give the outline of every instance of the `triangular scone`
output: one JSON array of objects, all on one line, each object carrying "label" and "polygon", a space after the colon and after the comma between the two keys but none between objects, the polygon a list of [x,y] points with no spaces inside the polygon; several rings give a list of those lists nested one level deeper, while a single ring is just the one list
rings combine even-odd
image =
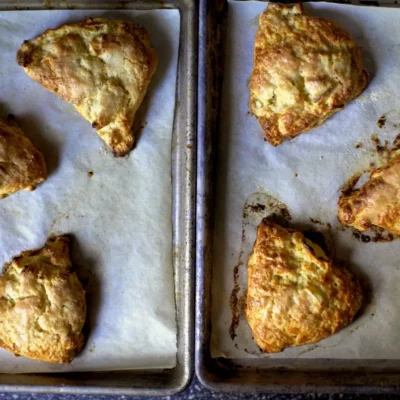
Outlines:
[{"label": "triangular scone", "polygon": [[321,248],[304,237],[303,233],[281,227],[281,226],[265,219],[259,225],[255,245],[248,261],[248,286],[246,315],[256,343],[265,352],[279,352],[287,347],[314,343],[335,333],[350,323],[362,304],[363,295],[358,278],[343,267],[333,265]]},{"label": "triangular scone", "polygon": [[4,265],[4,275],[0,277],[0,346],[18,355],[53,363],[69,363],[83,346],[84,338],[82,331],[86,316],[86,307],[85,292],[75,272],[73,271],[69,255],[69,239],[63,235],[55,238],[50,238],[42,249],[25,251],[19,256],[13,258],[11,262]]},{"label": "triangular scone", "polygon": [[99,135],[117,156],[124,156],[131,150],[135,140],[132,128],[135,115],[145,95],[149,83],[157,65],[157,56],[150,44],[148,32],[132,22],[124,21],[113,21],[105,19],[88,19],[80,23],[65,25],[53,30],[48,30],[36,38],[25,42],[18,51],[17,62],[24,68],[28,75],[65,100],[73,104],[76,110],[91,123]]},{"label": "triangular scone", "polygon": [[361,231],[367,230],[373,226],[377,226],[383,228],[396,235],[400,235],[400,153],[397,152],[388,163],[372,172],[368,181],[358,190],[343,194],[339,199],[338,208],[338,219],[344,225],[353,227]]},{"label": "triangular scone", "polygon": [[259,26],[255,41],[254,52],[254,65],[250,85],[250,112],[257,117],[264,132],[265,139],[275,146],[321,124],[334,113],[340,110],[365,89],[368,81],[368,73],[364,70],[360,49],[347,32],[337,22],[305,15],[302,3],[292,6],[270,3],[267,10],[260,15]]},{"label": "triangular scone", "polygon": [[5,123],[0,121],[0,199],[20,190],[33,190],[36,186],[47,178],[47,170],[43,155],[37,150],[16,123],[11,124]]}]

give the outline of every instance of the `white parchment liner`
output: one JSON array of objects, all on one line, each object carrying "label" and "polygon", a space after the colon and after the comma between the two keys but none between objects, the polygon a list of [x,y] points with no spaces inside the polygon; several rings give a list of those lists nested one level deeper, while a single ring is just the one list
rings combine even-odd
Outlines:
[{"label": "white parchment liner", "polygon": [[[258,16],[266,8],[266,3],[248,1],[244,2],[229,2],[229,10],[220,136],[219,140],[216,218],[213,267],[212,357],[245,358],[251,357],[292,358],[386,359],[398,359],[400,355],[399,333],[400,329],[400,241],[385,243],[363,243],[354,238],[350,230],[341,231],[337,218],[337,203],[342,185],[354,174],[368,168],[371,162],[379,164],[380,160],[370,136],[375,135],[390,144],[400,132],[400,10],[396,9],[342,5],[330,3],[305,3],[305,9],[313,15],[334,19],[349,31],[362,49],[365,64],[372,77],[371,83],[362,95],[319,127],[275,148],[263,141],[262,131],[255,117],[249,115],[249,98],[248,83],[252,71],[254,39],[258,24]],[[230,298],[234,285],[233,272],[235,266],[242,264],[238,269],[239,297],[244,298],[246,286],[246,261],[255,239],[256,227],[263,217],[278,210],[280,201],[286,206],[292,217],[291,224],[306,229],[318,229],[332,238],[336,249],[336,258],[350,264],[361,275],[367,296],[367,304],[362,314],[349,326],[341,332],[314,345],[288,349],[282,353],[271,355],[262,355],[253,341],[250,329],[242,316],[236,331],[237,336],[232,341],[229,330],[232,318]],[[387,121],[384,127],[378,128],[377,121],[385,113]],[[311,222],[310,218],[321,221],[322,225]],[[261,204],[267,208],[252,207]]]},{"label": "white parchment liner", "polygon": [[[67,366],[51,365],[16,357],[0,349],[0,372],[21,372],[97,370],[173,367],[176,363],[176,322],[172,260],[171,185],[171,153],[180,27],[180,18],[178,10],[127,11],[110,11],[52,10],[48,11],[12,11],[0,13],[0,115],[14,114],[29,138],[44,154],[49,170],[49,178],[33,192],[20,192],[0,201],[0,265],[22,251],[42,246],[50,234],[68,233],[73,235],[73,258],[78,270],[88,281],[89,338],[83,353]],[[15,61],[16,52],[23,41],[64,23],[80,21],[87,17],[97,16],[132,20],[147,28],[160,62],[137,120],[143,127],[136,147],[127,157],[115,159],[88,123],[68,104],[33,81]]]}]

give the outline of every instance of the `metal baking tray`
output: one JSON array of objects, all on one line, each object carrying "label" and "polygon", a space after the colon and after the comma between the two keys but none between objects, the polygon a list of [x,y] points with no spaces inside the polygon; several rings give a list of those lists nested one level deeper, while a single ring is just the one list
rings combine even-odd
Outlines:
[{"label": "metal baking tray", "polygon": [[[199,74],[198,105],[197,205],[196,262],[196,330],[195,334],[196,348],[195,370],[200,381],[209,388],[219,391],[230,391],[282,393],[302,393],[306,392],[329,393],[347,392],[366,393],[392,393],[400,390],[400,363],[397,359],[383,367],[365,363],[361,366],[346,360],[322,360],[312,359],[300,366],[293,365],[289,368],[274,368],[270,359],[249,359],[243,360],[224,358],[212,358],[210,350],[211,332],[211,305],[212,298],[211,285],[213,269],[212,256],[215,181],[218,171],[216,156],[217,152],[222,81],[224,74],[224,37],[226,28],[227,6],[226,0],[200,0],[199,20]],[[352,4],[379,6],[377,1],[360,1]],[[397,1],[379,2],[386,7],[397,6]]]},{"label": "metal baking tray", "polygon": [[172,159],[173,208],[172,212],[173,224],[173,261],[175,281],[176,315],[178,327],[177,346],[177,366],[172,369],[131,370],[99,372],[87,372],[56,374],[0,374],[0,392],[20,392],[86,394],[137,395],[170,395],[183,390],[190,382],[193,375],[194,347],[193,343],[194,335],[194,248],[195,202],[196,138],[197,69],[198,11],[197,1],[188,0],[142,1],[84,0],[24,1],[0,0],[0,10],[53,9],[151,9],[167,8],[179,10],[181,19],[180,45],[178,67],[177,94],[173,135]]}]

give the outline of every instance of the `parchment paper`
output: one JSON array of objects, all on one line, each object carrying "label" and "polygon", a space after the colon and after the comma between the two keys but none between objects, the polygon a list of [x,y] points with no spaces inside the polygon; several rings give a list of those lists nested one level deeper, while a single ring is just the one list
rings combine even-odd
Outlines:
[{"label": "parchment paper", "polygon": [[[175,97],[180,25],[180,16],[178,10],[132,11],[24,11],[0,13],[0,109],[2,115],[12,113],[35,145],[43,151],[50,173],[48,179],[33,192],[20,192],[0,201],[0,265],[23,250],[41,247],[50,234],[69,233],[73,238],[73,260],[88,283],[89,335],[87,345],[81,355],[68,366],[50,365],[16,356],[0,349],[0,372],[20,372],[98,370],[142,368],[174,367],[176,363],[176,325],[172,258],[171,189],[171,147]],[[138,118],[143,126],[137,146],[126,158],[114,158],[87,121],[78,115],[71,106],[30,79],[15,60],[16,52],[23,41],[66,22],[79,21],[88,16],[103,16],[120,19],[130,19],[147,28],[153,45],[159,55],[159,64]]]},{"label": "parchment paper", "polygon": [[[398,359],[400,355],[399,333],[400,327],[400,240],[387,243],[362,243],[355,238],[350,230],[341,231],[337,219],[337,203],[342,185],[354,174],[363,171],[373,162],[377,165],[383,161],[376,151],[370,135],[377,134],[381,141],[388,140],[389,146],[400,131],[400,98],[398,91],[400,84],[400,10],[374,7],[361,7],[328,3],[306,3],[305,9],[313,15],[334,19],[349,31],[362,49],[366,67],[372,77],[370,85],[362,95],[319,127],[275,148],[263,141],[262,131],[255,117],[249,115],[249,93],[247,87],[252,70],[254,37],[258,26],[258,16],[266,8],[266,2],[229,2],[229,10],[220,136],[219,140],[216,218],[213,268],[212,357],[243,358],[253,357],[290,358],[382,359]],[[278,211],[286,206],[292,217],[290,222],[293,226],[308,230],[316,229],[325,233],[336,249],[336,258],[350,264],[361,276],[367,299],[367,303],[360,316],[344,330],[314,345],[293,348],[274,355],[262,355],[255,344],[242,312],[234,340],[229,336],[232,317],[230,298],[234,283],[233,275],[234,267],[238,265],[239,309],[243,306],[246,284],[246,261],[255,239],[257,226],[263,217]],[[387,121],[384,127],[378,128],[377,121],[385,113]],[[323,223],[312,223],[310,217]]]}]

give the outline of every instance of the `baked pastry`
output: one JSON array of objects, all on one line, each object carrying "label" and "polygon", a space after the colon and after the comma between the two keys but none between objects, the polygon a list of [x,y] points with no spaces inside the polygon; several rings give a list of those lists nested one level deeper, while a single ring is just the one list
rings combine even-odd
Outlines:
[{"label": "baked pastry", "polygon": [[135,115],[145,95],[149,83],[157,65],[157,56],[150,44],[147,31],[132,22],[124,21],[114,21],[97,18],[86,20],[77,24],[67,24],[53,30],[48,30],[36,38],[25,42],[18,51],[17,62],[24,68],[28,75],[48,89],[72,104],[79,113],[90,122],[99,135],[117,156],[125,156],[134,144],[134,134],[131,130]]},{"label": "baked pastry", "polygon": [[36,186],[47,178],[47,170],[43,155],[32,144],[15,122],[6,123],[0,121],[0,199],[4,198],[13,193],[22,190],[34,190]]},{"label": "baked pastry", "polygon": [[291,6],[269,3],[267,10],[260,15],[259,26],[255,41],[254,56],[254,67],[250,84],[250,112],[257,117],[265,135],[265,139],[275,146],[279,145],[282,141],[295,137],[301,133],[321,124],[334,113],[342,109],[344,105],[359,95],[366,87],[369,75],[363,67],[361,51],[348,33],[335,22],[305,15],[302,3]]},{"label": "baked pastry", "polygon": [[377,226],[385,229],[395,235],[400,235],[400,153],[396,152],[388,163],[372,172],[368,181],[358,190],[354,190],[349,193],[345,193],[340,197],[338,205],[338,218],[341,224],[354,227],[360,231],[365,231],[373,226]]},{"label": "baked pastry", "polygon": [[52,363],[69,363],[83,346],[84,338],[82,331],[86,316],[86,309],[85,292],[75,272],[73,271],[69,255],[69,239],[64,236],[50,238],[42,249],[25,251],[19,256],[13,258],[11,262],[4,265],[4,275],[0,277],[0,346],[16,354],[34,359]]},{"label": "baked pastry", "polygon": [[252,252],[248,260],[248,286],[246,316],[256,342],[262,351],[269,353],[279,352],[287,347],[315,343],[335,333],[347,325],[353,318],[361,306],[363,297],[359,279],[344,267],[334,265],[319,246],[304,237],[303,233],[282,227],[274,222],[264,219],[258,227],[257,238]]}]

